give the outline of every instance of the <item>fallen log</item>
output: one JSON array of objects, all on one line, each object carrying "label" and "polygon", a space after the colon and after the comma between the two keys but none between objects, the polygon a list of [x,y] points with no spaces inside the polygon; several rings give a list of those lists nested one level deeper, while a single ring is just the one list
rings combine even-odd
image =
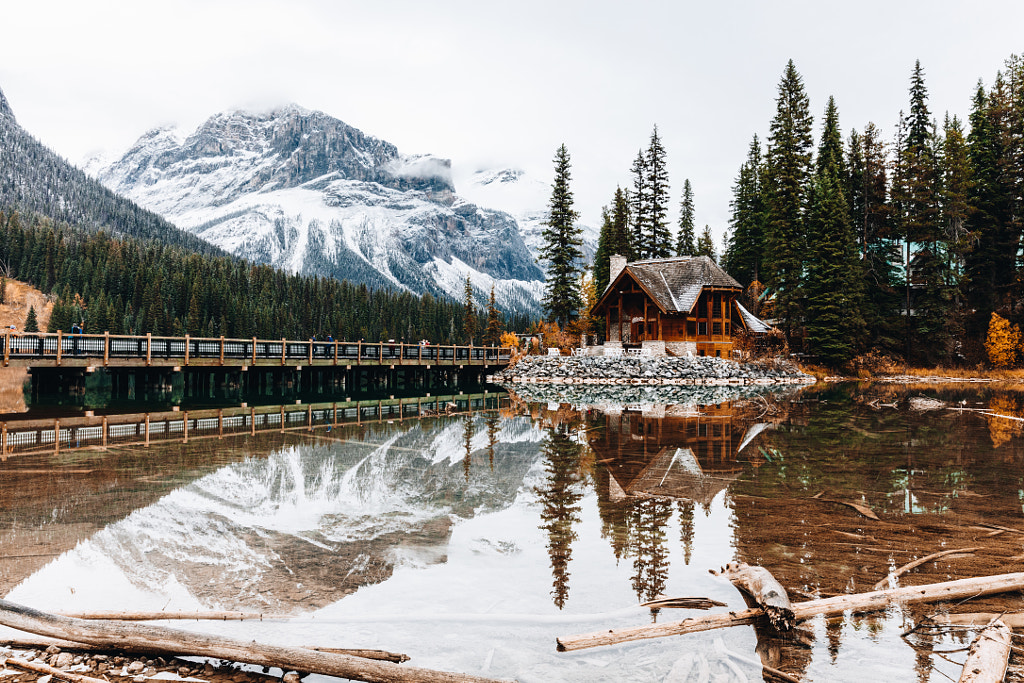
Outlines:
[{"label": "fallen log", "polygon": [[[1024,572],[974,578],[832,597],[792,604],[795,621],[801,621],[817,615],[832,616],[848,611],[857,612],[877,611],[895,603],[938,602],[948,600],[959,600],[1024,589]],[[556,638],[558,651],[569,651],[644,639],[698,632],[734,626],[751,624],[765,613],[760,608],[701,616],[680,621],[625,628]]]},{"label": "fallen log", "polygon": [[362,681],[385,683],[493,683],[495,679],[400,665],[389,662],[365,659],[342,654],[312,651],[304,648],[275,646],[226,637],[201,634],[166,627],[123,622],[96,622],[53,615],[0,599],[0,624],[21,631],[104,647],[127,649],[126,646],[147,652],[177,656],[201,656],[327,675]]},{"label": "fallen log", "polygon": [[886,578],[878,582],[873,586],[873,590],[882,590],[888,584],[893,587],[894,580],[908,571],[928,562],[945,556],[961,554],[971,554],[981,548],[972,546],[971,548],[953,549],[937,552],[906,564],[889,573]]},{"label": "fallen log", "polygon": [[276,620],[288,619],[292,617],[285,615],[267,615],[260,613],[229,611],[197,612],[164,612],[160,611],[146,612],[106,611],[71,613],[59,612],[54,614],[58,616],[89,620],[145,621],[168,620],[206,620],[229,621],[254,620]]},{"label": "fallen log", "polygon": [[322,652],[341,654],[369,659],[402,663],[411,659],[408,655],[400,653],[395,653],[383,650],[373,649],[353,649],[337,648],[315,647],[306,647],[306,649]]},{"label": "fallen log", "polygon": [[74,683],[108,683],[103,680],[65,671],[45,664],[13,658],[8,658],[0,657],[0,668],[7,666],[34,673],[38,673]]},{"label": "fallen log", "polygon": [[811,497],[811,499],[847,506],[864,516],[876,521],[881,521],[875,512],[866,506],[858,503],[822,497],[825,491],[823,491]]},{"label": "fallen log", "polygon": [[794,624],[794,614],[790,600],[785,589],[766,568],[759,566],[752,566],[742,562],[732,562],[715,575],[727,577],[730,582],[750,598],[746,603],[751,607],[757,606],[762,609],[775,629],[781,631],[788,631]]},{"label": "fallen log", "polygon": [[1010,652],[1011,630],[1005,623],[997,619],[983,630],[972,643],[958,683],[1000,683],[1004,677]]}]

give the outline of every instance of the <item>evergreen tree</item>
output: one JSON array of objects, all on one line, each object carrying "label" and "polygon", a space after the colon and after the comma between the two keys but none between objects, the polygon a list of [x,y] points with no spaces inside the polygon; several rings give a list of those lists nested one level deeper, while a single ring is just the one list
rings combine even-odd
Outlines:
[{"label": "evergreen tree", "polygon": [[620,255],[630,258],[630,210],[628,193],[617,187],[610,210],[607,206],[602,213],[603,221],[597,250],[595,254],[593,269],[595,288],[598,294],[602,294],[609,284],[610,272],[610,258],[614,255]]},{"label": "evergreen tree", "polygon": [[647,160],[642,150],[639,150],[631,168],[631,172],[633,176],[633,191],[630,195],[630,216],[631,220],[630,239],[631,251],[627,256],[630,261],[648,258],[650,251],[647,242],[647,227],[649,220],[650,203],[649,198],[650,191],[647,184],[648,179]]},{"label": "evergreen tree", "polygon": [[486,346],[495,346],[499,344],[503,331],[503,327],[500,314],[497,308],[494,285],[492,283],[487,309],[487,323],[483,338],[483,344]]},{"label": "evergreen tree", "polygon": [[732,211],[730,222],[731,231],[728,248],[724,260],[724,268],[743,285],[749,285],[762,277],[762,263],[765,246],[764,231],[765,213],[764,190],[762,186],[763,165],[759,140],[755,134],[748,150],[747,159],[741,167],[733,188]]},{"label": "evergreen tree", "polygon": [[0,274],[0,304],[6,304],[6,296],[7,282],[6,277]]},{"label": "evergreen tree", "polygon": [[477,323],[471,278],[467,274],[464,287],[463,316],[463,331],[466,344],[473,344],[477,329]]},{"label": "evergreen tree", "polygon": [[694,216],[694,199],[690,181],[687,177],[684,182],[683,195],[680,206],[679,232],[677,236],[676,253],[680,256],[693,256],[696,252]]},{"label": "evergreen tree", "polygon": [[39,332],[37,316],[34,306],[30,306],[23,328],[24,332]]},{"label": "evergreen tree", "polygon": [[554,603],[559,609],[563,608],[569,592],[569,565],[572,555],[572,543],[578,536],[573,526],[581,522],[581,508],[579,503],[583,496],[578,486],[582,479],[580,471],[580,445],[574,441],[562,430],[548,429],[548,438],[542,446],[542,451],[545,457],[544,466],[546,477],[544,484],[535,491],[541,504],[541,529],[547,532],[549,557],[553,576],[553,588],[551,593]]},{"label": "evergreen tree", "polygon": [[856,349],[855,341],[863,336],[860,293],[861,273],[856,240],[849,213],[850,209],[842,190],[846,179],[837,109],[831,97],[827,107],[807,222],[809,259],[804,290],[806,294],[806,330],[809,347],[827,367],[839,367],[851,359]]},{"label": "evergreen tree", "polygon": [[803,316],[801,287],[806,249],[804,218],[807,200],[807,188],[811,173],[812,121],[802,79],[790,59],[778,87],[777,110],[770,127],[764,184],[766,190],[765,249],[764,268],[770,285],[775,291],[775,313],[787,338],[793,340],[802,323]]},{"label": "evergreen tree", "polygon": [[706,225],[700,237],[698,238],[695,251],[695,255],[700,256],[707,256],[713,260],[716,260],[716,256],[713,237],[710,230],[710,226]]},{"label": "evergreen tree", "polygon": [[945,359],[952,350],[952,291],[947,261],[943,253],[945,246],[941,241],[938,168],[936,137],[927,104],[927,91],[921,66],[917,61],[911,80],[910,95],[910,111],[903,123],[904,134],[897,155],[897,167],[893,187],[893,201],[896,211],[896,219],[905,245],[908,268],[905,277],[905,344],[908,358],[933,364]]},{"label": "evergreen tree", "polygon": [[646,158],[648,201],[648,234],[647,245],[649,258],[665,258],[672,254],[671,233],[668,226],[667,217],[669,198],[669,188],[665,149],[658,134],[657,126],[655,125],[652,132]]},{"label": "evergreen tree", "polygon": [[550,321],[558,322],[562,328],[569,322],[581,305],[579,293],[576,284],[578,279],[579,263],[582,258],[580,228],[575,224],[579,214],[573,209],[573,198],[570,186],[571,174],[569,153],[563,143],[555,154],[555,177],[549,208],[549,216],[542,237],[544,241],[539,256],[548,263],[547,285],[545,291],[544,307]]}]

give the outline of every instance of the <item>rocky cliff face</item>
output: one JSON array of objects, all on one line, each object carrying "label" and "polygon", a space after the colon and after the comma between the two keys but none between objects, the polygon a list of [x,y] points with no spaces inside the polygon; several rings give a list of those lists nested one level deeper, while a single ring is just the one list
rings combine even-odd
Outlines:
[{"label": "rocky cliff face", "polygon": [[293,105],[264,113],[234,112],[215,115],[188,136],[169,128],[149,130],[121,158],[97,171],[98,178],[108,187],[135,200],[216,245],[245,258],[299,272],[461,298],[466,275],[470,277],[481,301],[494,283],[500,306],[508,310],[537,311],[543,276],[511,215],[470,204],[455,193],[448,159],[403,155],[390,143],[372,137],[328,115]]}]

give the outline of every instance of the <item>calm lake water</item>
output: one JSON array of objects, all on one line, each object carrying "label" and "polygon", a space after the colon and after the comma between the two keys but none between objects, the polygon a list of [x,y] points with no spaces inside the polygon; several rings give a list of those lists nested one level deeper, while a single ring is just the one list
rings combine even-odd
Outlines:
[{"label": "calm lake water", "polygon": [[[793,640],[760,642],[751,626],[565,653],[556,652],[555,637],[699,616],[698,610],[664,609],[656,615],[639,603],[661,595],[715,598],[734,610],[746,607],[735,587],[708,572],[736,559],[768,567],[796,600],[869,590],[893,568],[942,549],[978,547],[973,556],[953,556],[922,565],[899,580],[905,585],[1024,570],[1024,537],[988,525],[1022,529],[1024,392],[997,385],[897,386],[837,385],[779,392],[700,394],[581,396],[561,404],[546,396],[504,397],[470,413],[417,418],[374,419],[329,428],[322,423],[252,434],[102,447],[66,442],[59,451],[14,454],[0,465],[0,595],[46,610],[247,610],[291,618],[240,623],[182,622],[175,626],[280,644],[378,648],[408,653],[414,665],[530,681],[760,681],[759,654],[804,681],[957,680],[971,632],[925,627],[924,618],[939,611],[1011,611],[1021,609],[1020,595],[808,621]],[[875,511],[878,521],[836,501],[854,502]]]}]

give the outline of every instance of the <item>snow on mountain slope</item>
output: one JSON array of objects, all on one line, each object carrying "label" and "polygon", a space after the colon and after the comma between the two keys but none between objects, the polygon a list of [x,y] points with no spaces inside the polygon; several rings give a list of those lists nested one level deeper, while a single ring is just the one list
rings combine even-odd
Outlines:
[{"label": "snow on mountain slope", "polygon": [[[552,190],[550,182],[541,180],[520,169],[513,168],[481,169],[465,177],[457,178],[461,195],[478,205],[493,207],[513,215],[519,224],[522,237],[535,259],[539,258],[539,252],[543,242],[542,235],[548,215],[548,206]],[[599,228],[580,223],[583,240],[584,259],[588,264],[592,262],[599,235]]]},{"label": "snow on mountain slope", "polygon": [[449,161],[428,155],[411,156],[328,115],[291,105],[265,113],[236,111],[214,115],[188,136],[167,127],[146,132],[122,157],[96,171],[98,179],[110,187],[212,243],[244,258],[298,272],[461,298],[466,275],[471,278],[479,300],[485,300],[494,282],[499,308],[537,312],[543,277],[512,216],[473,204],[455,194]]}]

